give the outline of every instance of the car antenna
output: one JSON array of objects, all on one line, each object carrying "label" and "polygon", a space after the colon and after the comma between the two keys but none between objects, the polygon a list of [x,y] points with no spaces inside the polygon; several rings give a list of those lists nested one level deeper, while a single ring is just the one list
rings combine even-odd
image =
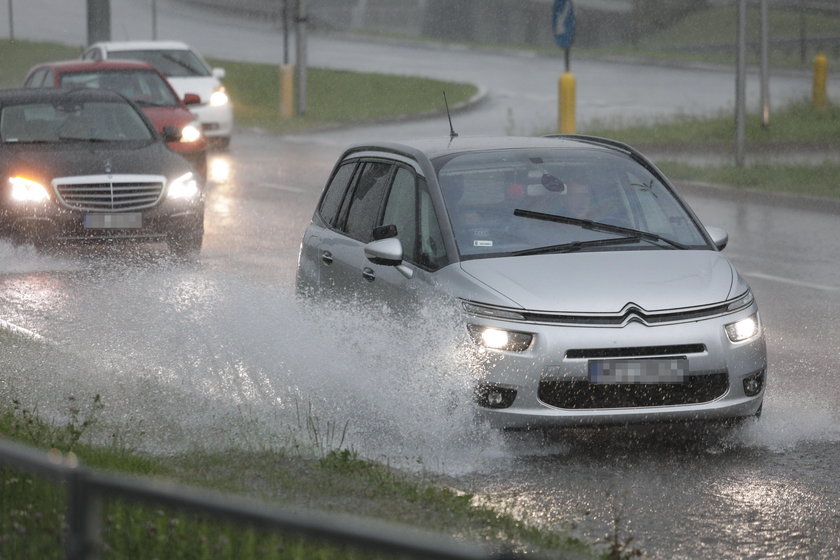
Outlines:
[{"label": "car antenna", "polygon": [[450,140],[458,136],[458,134],[454,130],[452,123],[451,116],[448,104],[446,97],[445,91],[444,89],[443,94],[447,115],[449,121],[450,131]]}]

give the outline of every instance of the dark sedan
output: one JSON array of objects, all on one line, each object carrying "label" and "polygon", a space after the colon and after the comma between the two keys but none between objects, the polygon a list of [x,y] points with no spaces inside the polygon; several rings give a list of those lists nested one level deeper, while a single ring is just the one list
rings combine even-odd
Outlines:
[{"label": "dark sedan", "polygon": [[165,241],[177,255],[188,256],[199,253],[203,239],[204,185],[189,163],[167,147],[166,141],[178,135],[177,129],[167,128],[164,135],[160,135],[138,107],[116,92],[106,90],[82,88],[73,90],[55,89],[25,89],[0,91],[0,225],[0,231],[17,243],[30,242],[39,247],[77,243],[111,241]]}]

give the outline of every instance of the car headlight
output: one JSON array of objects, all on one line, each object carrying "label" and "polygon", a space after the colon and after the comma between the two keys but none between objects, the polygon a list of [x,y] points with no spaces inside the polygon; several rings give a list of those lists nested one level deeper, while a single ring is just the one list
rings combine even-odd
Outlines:
[{"label": "car headlight", "polygon": [[198,181],[194,173],[188,172],[170,182],[167,195],[171,199],[188,199],[196,197],[199,194],[200,190]]},{"label": "car headlight", "polygon": [[214,90],[209,99],[209,104],[214,107],[217,107],[225,105],[229,102],[229,98],[226,92],[224,87],[219,87],[218,89]]},{"label": "car headlight", "polygon": [[486,348],[516,352],[521,352],[527,350],[530,346],[533,340],[534,334],[514,331],[481,325],[469,324],[467,327],[475,343]]},{"label": "car headlight", "polygon": [[725,329],[727,336],[731,342],[736,343],[748,340],[758,335],[760,331],[760,323],[758,313],[725,325]]},{"label": "car headlight", "polygon": [[18,176],[9,178],[9,183],[12,189],[11,198],[18,202],[29,202],[38,203],[47,201],[49,198],[48,190],[38,182]]},{"label": "car headlight", "polygon": [[195,142],[201,139],[202,135],[202,130],[200,125],[197,121],[193,121],[184,126],[181,131],[181,135],[180,142],[184,143],[188,143]]}]

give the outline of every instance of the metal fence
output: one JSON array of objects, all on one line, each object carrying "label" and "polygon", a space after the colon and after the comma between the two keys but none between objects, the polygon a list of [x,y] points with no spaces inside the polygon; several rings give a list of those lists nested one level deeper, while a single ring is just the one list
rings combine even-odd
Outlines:
[{"label": "metal fence", "polygon": [[383,521],[306,510],[273,508],[261,503],[201,489],[168,485],[149,479],[115,475],[68,463],[60,454],[50,454],[8,441],[0,441],[0,465],[48,478],[64,484],[67,490],[67,534],[64,540],[65,556],[68,560],[95,560],[100,558],[102,535],[102,503],[105,498],[120,499],[174,508],[185,512],[219,519],[253,528],[318,539],[401,557],[449,560],[516,560],[519,556],[505,552],[498,552],[476,543],[466,543],[441,535],[419,531]]}]

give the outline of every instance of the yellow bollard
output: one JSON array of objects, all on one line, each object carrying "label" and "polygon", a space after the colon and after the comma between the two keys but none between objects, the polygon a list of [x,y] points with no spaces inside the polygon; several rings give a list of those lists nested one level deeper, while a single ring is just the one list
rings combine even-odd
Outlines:
[{"label": "yellow bollard", "polygon": [[560,78],[558,82],[559,101],[558,120],[558,129],[560,133],[569,134],[575,133],[576,126],[575,121],[575,107],[576,101],[575,96],[576,82],[574,77],[568,70]]},{"label": "yellow bollard", "polygon": [[816,109],[824,109],[827,104],[827,76],[828,62],[826,56],[822,54],[818,54],[814,59],[813,68],[814,72],[813,79],[813,104]]},{"label": "yellow bollard", "polygon": [[280,117],[284,119],[290,118],[294,116],[294,65],[280,65],[279,95],[280,103]]}]

